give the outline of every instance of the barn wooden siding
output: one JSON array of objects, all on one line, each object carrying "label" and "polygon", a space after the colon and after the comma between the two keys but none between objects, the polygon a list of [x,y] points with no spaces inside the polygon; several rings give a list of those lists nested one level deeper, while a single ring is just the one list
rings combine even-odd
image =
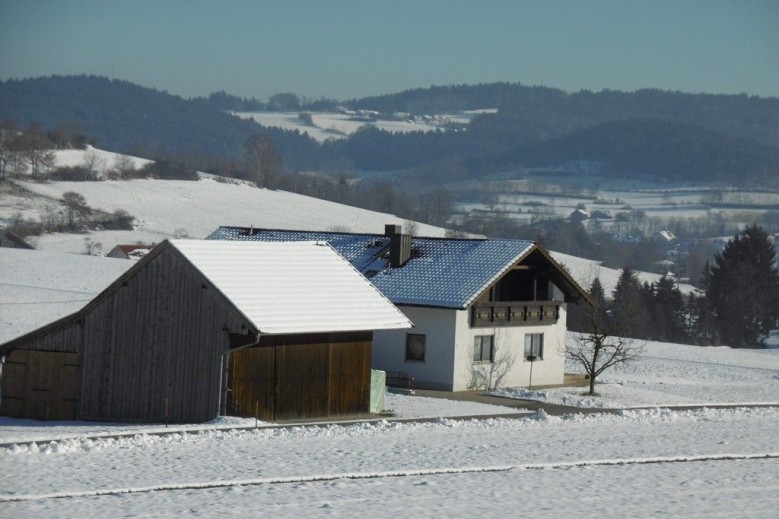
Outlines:
[{"label": "barn wooden siding", "polygon": [[372,332],[355,332],[351,333],[337,333],[263,336],[259,345],[234,352],[230,357],[228,414],[243,416],[256,416],[261,419],[272,421],[301,418],[312,418],[370,412],[370,376]]},{"label": "barn wooden siding", "polygon": [[172,249],[166,249],[84,318],[84,346],[81,362],[81,378],[83,382],[79,409],[81,418],[120,419],[152,421],[197,422],[213,419],[218,412],[221,355],[229,345],[228,331],[240,332],[242,321],[237,313],[214,288]]},{"label": "barn wooden siding", "polygon": [[243,333],[244,318],[174,249],[168,248],[159,253],[125,281],[91,303],[79,318],[70,322],[66,320],[21,344],[14,345],[15,349],[69,351],[78,353],[78,395],[77,418],[89,420],[141,421],[181,423],[208,421],[218,415],[221,354],[229,347],[229,332]]}]

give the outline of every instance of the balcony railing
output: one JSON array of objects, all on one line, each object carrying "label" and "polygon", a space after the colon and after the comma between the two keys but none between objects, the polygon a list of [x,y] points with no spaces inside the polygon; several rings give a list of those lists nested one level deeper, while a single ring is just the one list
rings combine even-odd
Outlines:
[{"label": "balcony railing", "polygon": [[560,301],[513,301],[511,302],[493,302],[475,303],[471,308],[471,327],[512,326],[522,326],[548,324],[556,324],[560,315]]}]

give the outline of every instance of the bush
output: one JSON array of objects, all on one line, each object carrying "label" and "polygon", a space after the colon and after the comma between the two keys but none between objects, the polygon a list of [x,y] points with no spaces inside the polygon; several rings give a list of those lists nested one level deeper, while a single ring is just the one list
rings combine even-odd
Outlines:
[{"label": "bush", "polygon": [[195,170],[187,169],[182,165],[164,161],[158,161],[145,165],[141,170],[141,175],[150,178],[155,178],[171,180],[198,180],[198,175]]},{"label": "bush", "polygon": [[66,181],[87,181],[93,179],[89,171],[84,166],[62,166],[50,171],[48,176],[51,180]]},{"label": "bush", "polygon": [[7,230],[14,233],[23,239],[30,236],[40,236],[43,232],[43,226],[41,222],[28,219],[22,217],[21,213],[15,213],[11,219],[7,228]]},{"label": "bush", "polygon": [[96,218],[89,222],[88,227],[92,229],[99,228],[105,230],[132,230],[135,218],[126,211],[119,209],[110,214],[103,214],[100,218]]}]

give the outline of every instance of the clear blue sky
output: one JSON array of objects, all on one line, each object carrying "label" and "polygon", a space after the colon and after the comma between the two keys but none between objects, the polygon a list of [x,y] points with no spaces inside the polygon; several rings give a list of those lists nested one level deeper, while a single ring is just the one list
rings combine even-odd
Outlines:
[{"label": "clear blue sky", "polygon": [[504,81],[551,86],[570,91],[611,89],[628,91],[649,87],[682,91],[779,96],[779,0],[568,0],[482,0],[478,1],[438,0],[285,0],[273,1],[213,0],[0,0],[0,79],[92,73],[122,79],[189,97],[221,90],[262,99],[279,92],[294,92],[302,96],[344,99],[437,85]]}]

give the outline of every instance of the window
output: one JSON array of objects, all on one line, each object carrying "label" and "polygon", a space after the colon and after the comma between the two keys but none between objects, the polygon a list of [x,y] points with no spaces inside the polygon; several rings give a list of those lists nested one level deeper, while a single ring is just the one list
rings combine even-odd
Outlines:
[{"label": "window", "polygon": [[494,352],[493,348],[494,344],[494,336],[491,335],[474,336],[474,341],[473,362],[494,362]]},{"label": "window", "polygon": [[534,361],[543,359],[543,333],[525,334],[525,342],[524,355],[526,359],[531,356],[535,357]]},{"label": "window", "polygon": [[425,334],[407,334],[406,339],[406,361],[425,361],[426,338]]}]

